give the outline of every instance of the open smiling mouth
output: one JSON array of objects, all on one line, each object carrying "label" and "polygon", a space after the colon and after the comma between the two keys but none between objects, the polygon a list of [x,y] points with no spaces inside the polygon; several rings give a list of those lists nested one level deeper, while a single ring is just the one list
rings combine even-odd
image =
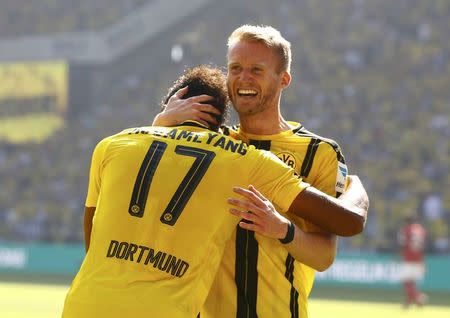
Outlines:
[{"label": "open smiling mouth", "polygon": [[256,96],[258,94],[257,91],[250,89],[238,89],[238,91],[237,92],[239,96]]}]

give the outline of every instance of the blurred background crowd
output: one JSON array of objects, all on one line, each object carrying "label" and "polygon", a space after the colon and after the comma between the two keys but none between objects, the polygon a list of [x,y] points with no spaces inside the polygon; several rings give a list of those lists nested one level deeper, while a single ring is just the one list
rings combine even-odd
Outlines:
[{"label": "blurred background crowd", "polygon": [[[368,223],[364,234],[339,242],[342,250],[386,251],[397,249],[396,233],[406,215],[415,215],[428,230],[427,251],[435,253],[448,253],[450,249],[450,21],[450,0],[375,0],[291,0],[282,2],[262,0],[242,4],[217,2],[188,22],[182,22],[167,35],[161,35],[155,43],[140,47],[124,62],[107,64],[95,87],[93,102],[72,116],[63,115],[63,123],[44,139],[16,143],[0,136],[0,241],[82,242],[82,223],[91,154],[96,143],[104,137],[126,128],[149,124],[160,108],[160,101],[172,82],[185,67],[205,63],[225,66],[226,38],[232,30],[244,23],[274,25],[291,42],[293,55],[292,71],[293,81],[281,100],[284,118],[300,122],[309,130],[337,141],[343,150],[350,172],[361,177],[371,199]],[[102,29],[134,12],[153,0],[38,1],[7,0],[0,2],[0,40],[29,36]],[[35,100],[40,111],[53,108],[54,99],[41,97]],[[0,109],[0,126],[6,125],[10,111]],[[12,113],[28,112],[21,104],[34,102],[25,97]],[[169,47],[162,59],[153,52]],[[0,92],[0,108],[8,107]],[[235,123],[236,116],[232,116],[229,123]],[[28,128],[17,128],[19,134]],[[6,72],[0,79],[9,77]]]},{"label": "blurred background crowd", "polygon": [[21,36],[38,35],[46,35],[50,33],[65,32],[83,31],[103,28],[116,21],[137,8],[151,0],[129,0],[125,1],[115,0],[80,0],[76,1],[70,0],[44,0],[40,1],[20,0],[2,0],[0,6],[0,37],[5,38],[12,38]]}]

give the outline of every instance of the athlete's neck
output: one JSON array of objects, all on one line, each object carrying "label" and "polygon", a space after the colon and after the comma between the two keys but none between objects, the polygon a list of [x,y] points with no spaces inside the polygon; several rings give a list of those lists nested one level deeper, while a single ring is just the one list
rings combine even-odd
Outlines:
[{"label": "athlete's neck", "polygon": [[258,135],[272,135],[280,133],[284,131],[290,130],[291,128],[287,121],[282,117],[279,111],[270,114],[263,112],[258,114],[250,115],[240,115],[240,126],[242,130],[246,133]]}]

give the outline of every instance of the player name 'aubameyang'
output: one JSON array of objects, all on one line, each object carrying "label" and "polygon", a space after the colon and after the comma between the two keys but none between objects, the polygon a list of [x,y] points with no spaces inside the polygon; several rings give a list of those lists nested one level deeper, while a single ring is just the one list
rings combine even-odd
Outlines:
[{"label": "player name 'aubameyang'", "polygon": [[156,251],[153,249],[145,246],[127,242],[120,242],[115,240],[111,240],[106,256],[109,258],[115,257],[116,258],[138,263],[142,263],[145,265],[151,265],[156,269],[163,271],[173,276],[181,278],[185,274],[189,267],[188,263],[181,259],[162,251]]},{"label": "player name 'aubameyang'", "polygon": [[198,133],[191,131],[184,130],[175,128],[170,130],[171,131],[153,129],[149,129],[141,127],[135,129],[128,134],[150,134],[158,137],[171,138],[169,139],[179,140],[183,139],[189,142],[198,143],[203,143],[226,150],[227,151],[244,155],[247,153],[247,145],[243,142],[234,140],[219,133],[209,132],[207,134],[203,133]]}]

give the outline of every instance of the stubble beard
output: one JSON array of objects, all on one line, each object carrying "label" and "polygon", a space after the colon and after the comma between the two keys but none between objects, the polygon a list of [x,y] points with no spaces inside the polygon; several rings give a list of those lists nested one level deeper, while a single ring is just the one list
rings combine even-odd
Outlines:
[{"label": "stubble beard", "polygon": [[273,103],[277,104],[276,103],[276,89],[272,89],[265,94],[264,94],[262,98],[253,106],[248,107],[244,106],[240,106],[235,102],[235,98],[233,96],[231,99],[234,108],[239,115],[248,116],[253,116],[263,112],[267,109],[270,108]]},{"label": "stubble beard", "polygon": [[262,112],[264,109],[264,103],[263,105],[260,101],[259,103],[253,106],[241,106],[238,104],[234,102],[233,101],[233,106],[236,111],[239,115],[251,116]]}]

